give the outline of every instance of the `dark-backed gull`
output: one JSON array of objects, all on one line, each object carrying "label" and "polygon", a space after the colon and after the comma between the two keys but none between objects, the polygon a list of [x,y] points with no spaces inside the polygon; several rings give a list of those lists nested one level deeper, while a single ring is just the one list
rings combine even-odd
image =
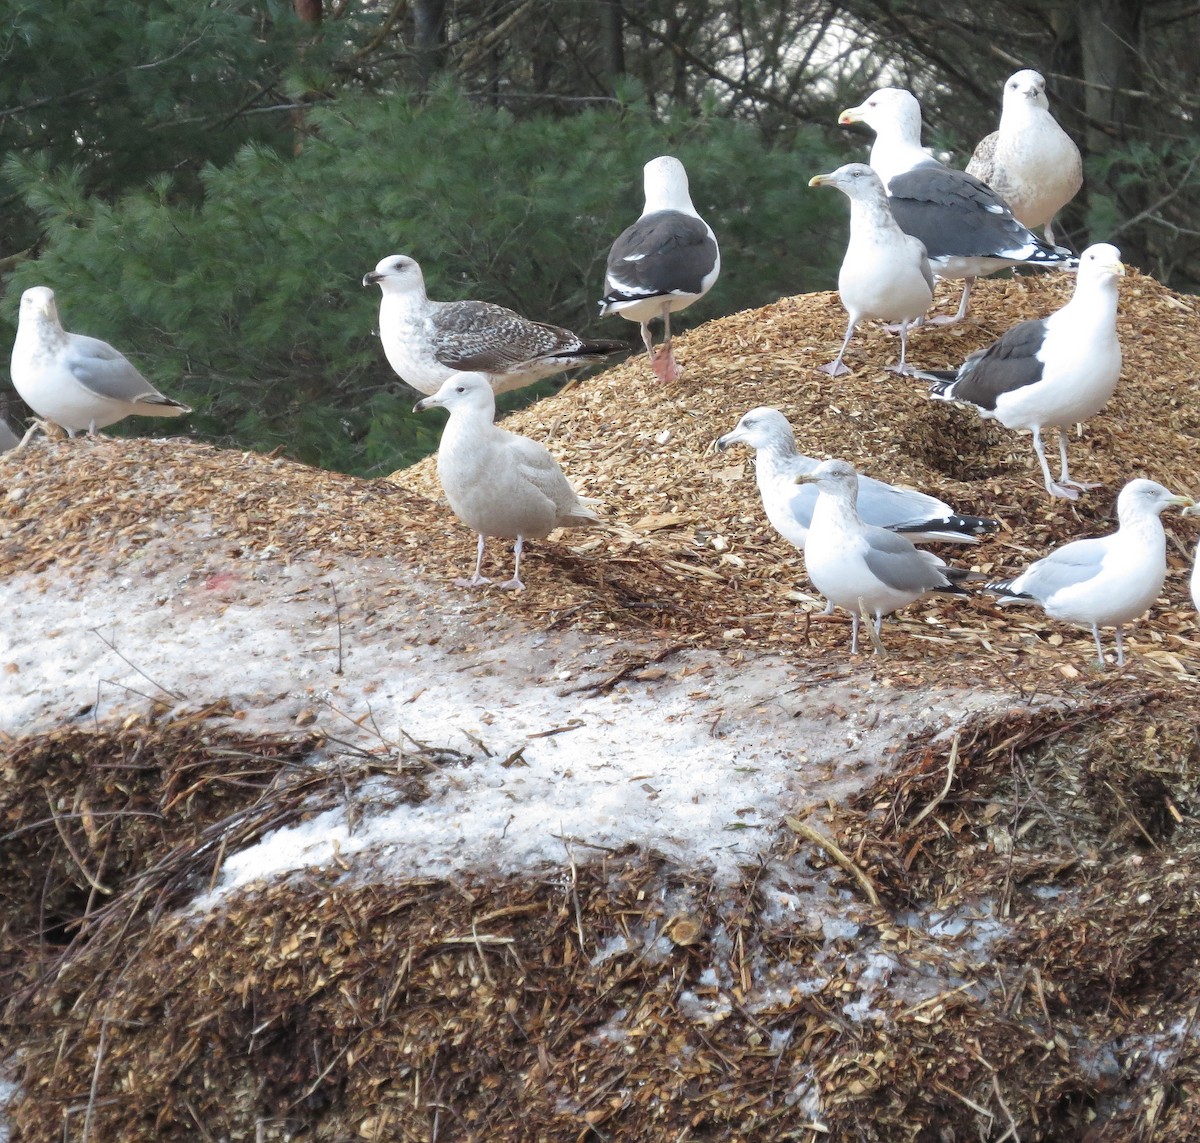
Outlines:
[{"label": "dark-backed gull", "polygon": [[[932,381],[931,397],[973,405],[983,417],[998,420],[1008,428],[1030,430],[1048,493],[1055,498],[1078,499],[1078,490],[1093,487],[1069,479],[1066,439],[1069,426],[1086,420],[1102,409],[1114,392],[1120,374],[1122,357],[1116,326],[1119,278],[1125,274],[1118,249],[1102,242],[1086,249],[1081,256],[1075,289],[1069,302],[1047,318],[1023,321],[1010,329],[997,341],[971,354],[956,371],[918,370],[917,375]],[[1057,482],[1052,478],[1041,438],[1042,427],[1058,427],[1062,470]]]},{"label": "dark-backed gull", "polygon": [[921,148],[921,109],[916,97],[904,89],[885,88],[875,91],[863,104],[840,113],[839,124],[865,123],[877,133],[869,159],[889,193],[893,214],[901,229],[924,242],[933,272],[941,278],[963,278],[964,291],[957,314],[951,319],[932,319],[942,325],[964,318],[973,279],[1016,265],[1066,266],[1072,263],[1071,251],[1051,245],[1019,222],[998,194],[974,176],[944,166]]},{"label": "dark-backed gull", "polygon": [[[645,206],[639,219],[619,236],[608,255],[604,296],[600,303],[601,315],[617,314],[640,325],[642,338],[656,375],[664,382],[676,380],[681,373],[671,350],[670,316],[704,296],[718,279],[721,255],[713,231],[697,212],[690,197],[687,175],[682,163],[671,156],[660,156],[644,166]],[[656,353],[649,325],[657,317],[664,322],[664,339]]]}]

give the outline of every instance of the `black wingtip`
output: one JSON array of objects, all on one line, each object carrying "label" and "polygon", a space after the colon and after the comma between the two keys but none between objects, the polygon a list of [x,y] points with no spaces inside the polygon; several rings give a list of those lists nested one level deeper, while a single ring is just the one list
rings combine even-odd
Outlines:
[{"label": "black wingtip", "polygon": [[999,522],[993,519],[966,515],[954,514],[947,516],[927,519],[923,521],[894,526],[891,530],[901,533],[933,534],[941,533],[950,538],[961,536],[975,537],[993,533],[999,530]]},{"label": "black wingtip", "polygon": [[1035,598],[1027,593],[1012,590],[1012,581],[995,581],[984,584],[984,590],[999,596],[1003,599],[1018,600],[1031,600]]},{"label": "black wingtip", "polygon": [[934,371],[918,372],[917,376],[929,382],[929,396],[934,399],[943,400],[953,400],[953,389],[958,378],[956,373],[945,372],[940,374]]},{"label": "black wingtip", "polygon": [[969,569],[959,568],[951,566],[946,566],[941,569],[945,575],[946,583],[934,589],[943,593],[966,595],[972,594],[963,584],[967,582],[973,582],[977,576]]},{"label": "black wingtip", "polygon": [[982,535],[989,534],[999,531],[1000,523],[996,519],[964,515],[956,515],[950,518],[963,530],[975,535]]}]

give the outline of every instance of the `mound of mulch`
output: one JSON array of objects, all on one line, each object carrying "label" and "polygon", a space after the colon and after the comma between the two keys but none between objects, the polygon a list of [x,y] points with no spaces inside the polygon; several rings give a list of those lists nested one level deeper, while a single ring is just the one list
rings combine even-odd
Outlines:
[{"label": "mound of mulch", "polygon": [[[1196,529],[1174,517],[1166,602],[1136,626],[1126,672],[1094,673],[1089,635],[983,601],[923,601],[885,629],[889,657],[862,670],[906,686],[1004,683],[1019,700],[941,735],[899,744],[892,764],[852,805],[796,808],[767,862],[729,889],[644,851],[608,853],[542,876],[395,880],[333,865],[232,895],[211,911],[195,909],[228,853],[332,806],[379,794],[420,800],[439,757],[338,755],[311,765],[315,738],[239,733],[219,707],[169,719],[151,712],[115,726],[79,720],[49,735],[1,743],[0,878],[4,1045],[21,1074],[7,1114],[23,1143],[224,1139],[576,1141],[747,1140],[1188,1140],[1196,1138],[1200,943],[1194,887],[1200,874],[1200,742],[1195,719],[1200,638],[1184,585]],[[508,418],[507,426],[548,441],[579,490],[600,500],[610,527],[536,545],[522,595],[492,593],[495,610],[532,629],[560,626],[845,664],[846,626],[812,622],[802,559],[763,520],[748,456],[712,453],[710,443],[755,404],[783,408],[811,454],[846,456],[879,477],[911,483],[1004,524],[998,537],[945,555],[989,574],[1015,569],[1055,544],[1110,528],[1115,491],[1138,474],[1198,494],[1200,319],[1196,304],[1133,272],[1122,287],[1123,382],[1113,402],[1071,442],[1074,475],[1106,485],[1073,504],[1046,499],[1028,439],[926,399],[922,385],[883,372],[898,344],[879,330],[862,331],[849,357],[854,374],[833,383],[814,369],[835,354],[845,319],[834,295],[805,296],[708,324],[677,342],[686,377],[664,388],[639,357]],[[469,566],[474,540],[441,503],[431,461],[375,482],[185,441],[49,441],[0,460],[0,575],[61,569],[84,576],[168,532],[241,559],[398,560],[438,584]],[[978,284],[972,324],[914,334],[910,355],[923,366],[950,366],[1021,318],[1054,310],[1071,291],[1067,276],[1046,275]],[[842,928],[779,901],[787,880],[828,885]]]},{"label": "mound of mulch", "polygon": [[[677,340],[685,375],[676,385],[660,386],[641,355],[505,419],[506,426],[547,442],[578,489],[600,501],[609,529],[563,533],[531,549],[524,594],[492,593],[495,610],[543,628],[564,625],[609,633],[657,633],[689,644],[750,646],[812,655],[845,649],[844,623],[809,624],[803,615],[812,596],[800,554],[773,532],[761,513],[750,457],[740,448],[716,455],[712,442],[755,404],[778,406],[794,422],[802,448],[814,455],[840,455],[880,477],[936,493],[963,511],[999,518],[1003,531],[977,548],[943,547],[944,556],[990,576],[1016,571],[1054,545],[1113,528],[1115,493],[1133,476],[1151,476],[1179,492],[1200,495],[1193,452],[1200,437],[1200,320],[1196,303],[1133,271],[1123,283],[1120,326],[1126,366],[1115,398],[1070,442],[1074,476],[1104,483],[1074,504],[1046,497],[1028,437],[982,421],[971,412],[927,399],[925,384],[886,373],[882,367],[896,358],[898,341],[875,326],[859,332],[848,359],[855,373],[833,382],[814,368],[835,354],[845,319],[835,294],[805,295],[709,323]],[[99,556],[117,558],[164,530],[196,525],[225,547],[227,556],[395,557],[412,564],[436,581],[463,574],[473,561],[474,539],[442,503],[432,459],[384,480],[366,481],[267,457],[174,440],[81,441],[44,443],[15,458],[0,456],[0,573],[90,564]],[[885,642],[904,670],[929,678],[1012,667],[1077,679],[1092,660],[1087,633],[1049,623],[1035,610],[933,597],[904,610]],[[977,284],[970,323],[915,332],[910,356],[924,367],[950,367],[1019,319],[1050,313],[1070,296],[1071,276],[1051,273]],[[1198,529],[1174,513],[1165,518],[1172,545],[1165,605],[1133,629],[1134,659],[1141,669],[1172,677],[1193,674],[1200,660],[1200,639],[1185,582]],[[488,568],[507,577],[511,554],[493,541]]]},{"label": "mound of mulch", "polygon": [[[612,852],[544,877],[375,880],[337,862],[233,895],[208,911],[193,908],[228,850],[327,807],[388,776],[402,796],[422,798],[421,772],[448,759],[379,757],[331,772],[292,764],[306,744],[203,739],[204,716],[136,722],[91,743],[76,734],[59,754],[28,758],[60,819],[28,873],[3,865],[5,894],[44,867],[83,894],[100,878],[107,885],[7,1000],[3,1026],[23,1071],[9,1114],[19,1139],[263,1139],[522,1141],[807,1138],[875,1141],[963,1138],[1190,1140],[1196,1130],[1200,941],[1194,885],[1200,874],[1200,745],[1193,717],[1166,691],[1109,684],[1083,704],[1025,704],[970,719],[952,736],[910,742],[886,775],[829,820],[829,836],[817,846],[798,820],[767,863],[730,888],[644,852]],[[86,755],[89,770],[137,783],[136,758],[174,790],[154,827],[165,834],[152,862],[98,803],[91,825],[66,811],[64,795],[95,779],[78,768]],[[824,875],[841,901],[834,924],[778,904],[778,878]],[[208,767],[225,756],[253,777],[235,806],[219,788],[237,777]],[[159,774],[152,763],[179,749],[181,769]],[[125,869],[104,858],[109,852],[133,854]]]}]

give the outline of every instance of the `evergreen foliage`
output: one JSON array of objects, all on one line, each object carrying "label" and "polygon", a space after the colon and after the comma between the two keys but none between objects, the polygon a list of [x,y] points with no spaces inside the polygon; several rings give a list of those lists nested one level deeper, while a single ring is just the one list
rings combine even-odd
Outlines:
[{"label": "evergreen foliage", "polygon": [[[55,166],[77,167],[81,184],[90,193],[108,195],[143,183],[157,172],[173,172],[177,191],[187,187],[206,161],[226,162],[247,139],[288,143],[289,114],[269,109],[281,101],[284,87],[298,83],[295,73],[302,58],[309,73],[318,70],[328,56],[321,39],[294,17],[290,2],[239,0],[51,0],[16,0],[8,4],[0,35],[0,153],[11,156],[39,156]],[[5,254],[25,248],[37,239],[36,219],[26,212],[11,212],[12,187],[0,176]]]},{"label": "evergreen foliage", "polygon": [[724,245],[723,276],[708,297],[681,316],[676,328],[788,294],[832,285],[847,226],[840,204],[805,189],[808,177],[836,162],[819,134],[797,132],[788,149],[768,148],[748,125],[707,116],[654,121],[643,107],[593,109],[563,118],[522,118],[468,101],[448,87],[426,100],[352,95],[308,113],[306,138],[297,156],[249,142],[225,165],[210,163],[199,174],[203,197],[195,203],[165,175],[109,204],[91,194],[81,173],[52,169],[45,160],[10,160],[5,171],[44,221],[42,257],[19,267],[9,281],[2,319],[12,322],[21,290],[37,283],[56,289],[66,326],[116,343],[164,391],[195,406],[191,428],[205,437],[265,450],[281,444],[301,460],[350,471],[384,473],[434,448],[441,421],[411,415],[414,393],[392,375],[374,335],[379,292],[360,288],[361,276],[386,254],[408,252],[423,264],[431,297],[490,299],[532,317],[640,344],[633,323],[595,317],[608,246],[642,209],[641,166],[655,154],[675,153],[690,171],[694,200]]}]

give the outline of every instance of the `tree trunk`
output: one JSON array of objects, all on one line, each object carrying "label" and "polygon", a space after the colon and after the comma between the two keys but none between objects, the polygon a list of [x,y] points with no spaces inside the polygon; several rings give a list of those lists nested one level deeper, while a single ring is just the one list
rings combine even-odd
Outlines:
[{"label": "tree trunk", "polygon": [[[302,22],[315,26],[320,25],[323,17],[323,0],[293,0],[293,10]],[[306,110],[297,106],[288,114],[294,134],[293,141],[293,154],[300,155],[307,132]]]},{"label": "tree trunk", "polygon": [[1077,16],[1084,79],[1088,85],[1085,90],[1085,105],[1089,121],[1087,141],[1089,151],[1101,154],[1128,137],[1136,125],[1139,101],[1123,93],[1140,89],[1143,2],[1139,0],[1086,0],[1079,5]]},{"label": "tree trunk", "polygon": [[446,18],[446,0],[414,0],[413,8],[414,24],[414,45],[417,57],[418,74],[422,90],[426,89],[434,76],[445,64],[447,39]]},{"label": "tree trunk", "polygon": [[600,14],[604,69],[611,89],[615,95],[615,81],[626,74],[624,47],[624,16],[621,0],[601,0]]},{"label": "tree trunk", "polygon": [[311,24],[320,24],[323,17],[323,0],[293,0],[294,11],[301,21]]}]

